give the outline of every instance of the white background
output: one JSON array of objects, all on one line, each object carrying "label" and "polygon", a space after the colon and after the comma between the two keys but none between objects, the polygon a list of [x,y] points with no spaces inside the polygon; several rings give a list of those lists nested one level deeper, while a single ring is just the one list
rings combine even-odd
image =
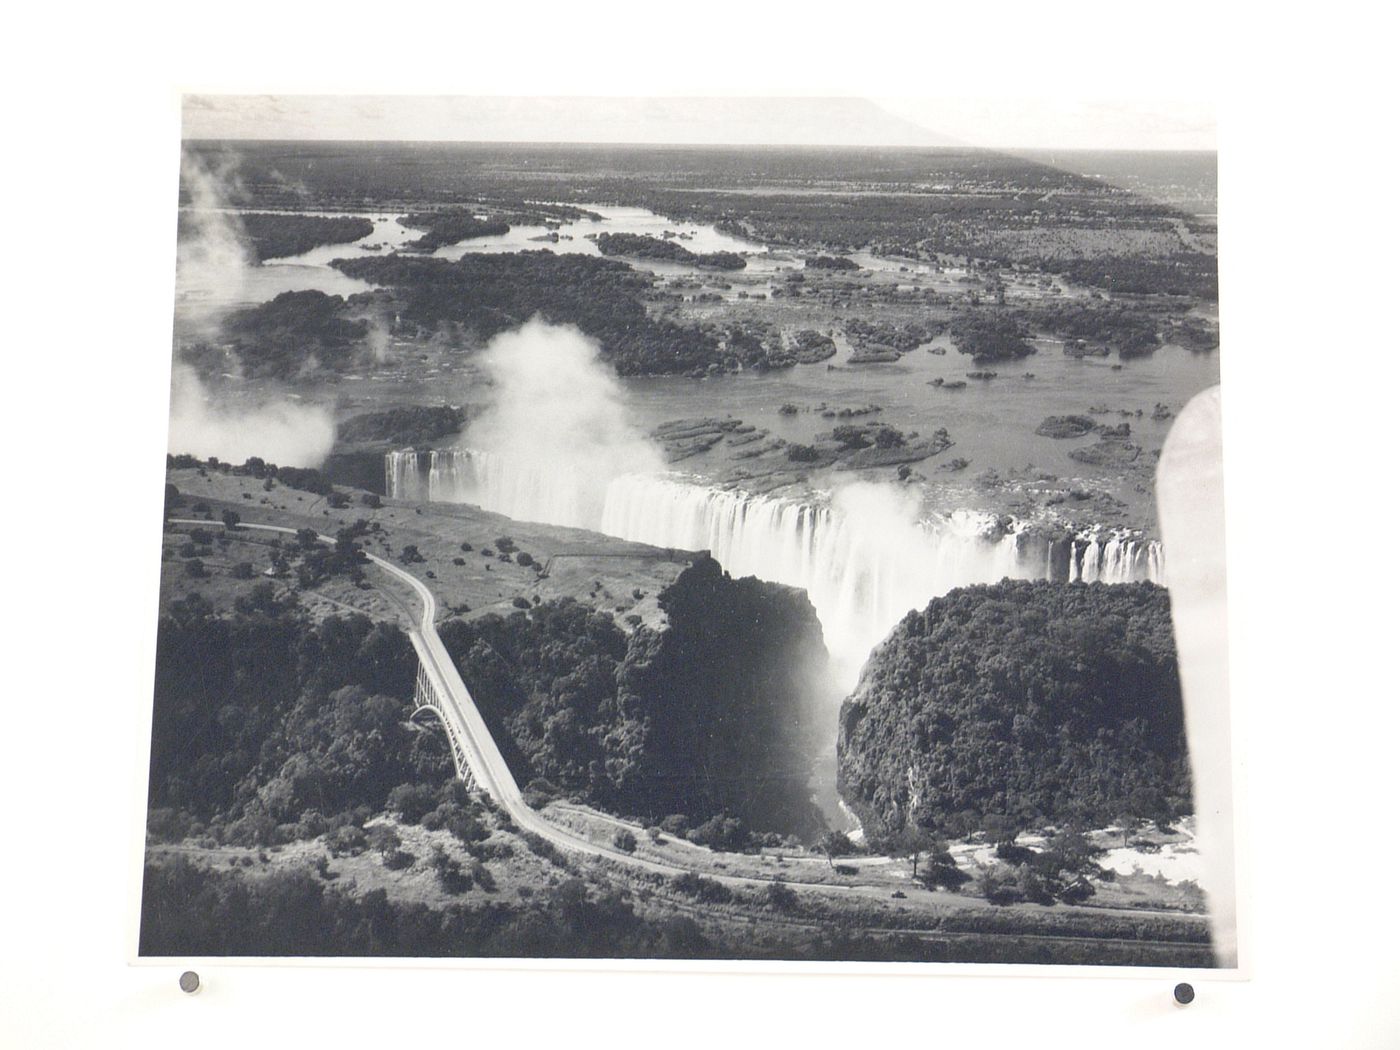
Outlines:
[{"label": "white background", "polygon": [[[7,16],[4,317],[17,328],[3,344],[4,429],[11,465],[3,517],[7,611],[3,743],[7,819],[0,1044],[17,1046],[552,1045],[873,1045],[1400,1046],[1393,814],[1396,596],[1392,464],[1396,340],[1390,318],[1395,203],[1390,148],[1388,39],[1360,5],[1334,3],[1311,15],[1223,16],[1210,4],[977,5],[979,10],[873,4],[507,5],[491,16],[462,5],[249,3],[233,6],[119,5]],[[1081,99],[1218,99],[1220,120],[1222,315],[1234,696],[1242,751],[1243,931],[1252,980],[1195,979],[1198,1001],[1183,1010],[1169,1002],[1174,975],[1134,979],[634,973],[204,966],[201,995],[177,992],[178,966],[130,967],[151,676],[171,310],[180,90],[657,94],[989,95]]]}]

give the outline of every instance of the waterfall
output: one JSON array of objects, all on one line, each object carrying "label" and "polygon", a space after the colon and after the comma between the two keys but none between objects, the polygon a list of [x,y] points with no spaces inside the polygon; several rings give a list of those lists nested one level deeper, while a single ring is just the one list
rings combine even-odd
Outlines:
[{"label": "waterfall", "polygon": [[1096,528],[1044,542],[1041,532],[968,510],[920,518],[887,486],[865,485],[858,493],[817,502],[723,490],[677,476],[623,475],[602,484],[538,461],[471,450],[420,452],[405,450],[386,457],[386,483],[391,498],[473,503],[513,518],[581,528],[660,547],[709,551],[733,576],[752,576],[805,589],[821,621],[829,648],[852,682],[868,654],[904,614],[954,587],[1016,578],[1115,583],[1163,579],[1161,544],[1125,533]]}]

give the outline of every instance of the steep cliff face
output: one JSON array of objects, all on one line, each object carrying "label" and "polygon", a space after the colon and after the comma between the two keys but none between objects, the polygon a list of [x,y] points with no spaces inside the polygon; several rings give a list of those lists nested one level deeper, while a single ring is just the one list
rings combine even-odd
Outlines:
[{"label": "steep cliff face", "polygon": [[1190,789],[1181,700],[1167,591],[1148,583],[1115,586],[1008,581],[955,590],[905,617],[867,663],[856,691],[841,705],[838,790],[874,837],[899,831],[912,821],[953,835],[983,827],[989,818],[1007,818],[1024,826],[1042,822],[1111,822],[1122,816],[1159,817],[1190,811]]},{"label": "steep cliff face", "polygon": [[803,591],[749,578],[734,580],[712,559],[704,558],[684,571],[657,599],[668,621],[660,631],[641,626],[628,636],[609,615],[568,600],[538,606],[528,612],[444,624],[442,636],[487,717],[503,728],[516,750],[506,754],[522,784],[538,778],[600,806],[654,820],[676,812],[696,822],[723,813],[739,817],[753,829],[805,833],[820,825],[808,789],[813,743],[834,705],[820,625]]},{"label": "steep cliff face", "polygon": [[809,802],[810,747],[822,716],[830,717],[834,702],[820,624],[804,592],[753,578],[733,579],[708,558],[689,569],[659,599],[670,625],[650,638],[636,635],[618,675],[620,706],[635,710],[649,726],[647,757],[623,781],[624,789],[658,808],[703,815],[729,811],[759,829],[798,831],[810,829],[815,819]]}]

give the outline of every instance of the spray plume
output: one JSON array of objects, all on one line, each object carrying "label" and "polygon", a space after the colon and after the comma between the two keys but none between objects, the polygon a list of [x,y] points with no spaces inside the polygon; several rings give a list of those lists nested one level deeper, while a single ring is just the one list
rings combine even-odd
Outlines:
[{"label": "spray plume", "polygon": [[335,430],[332,413],[320,407],[298,405],[288,400],[272,401],[246,408],[214,403],[193,369],[177,362],[173,370],[170,426],[167,447],[171,453],[188,453],[204,459],[214,455],[226,462],[241,463],[253,455],[283,466],[319,467],[333,446]]},{"label": "spray plume", "polygon": [[181,183],[190,203],[181,213],[177,255],[176,297],[182,317],[198,327],[212,331],[217,322],[216,303],[240,300],[250,262],[241,223],[236,213],[228,210],[228,199],[235,178],[229,164],[213,170],[193,154],[183,152],[181,160]]},{"label": "spray plume", "polygon": [[557,326],[535,319],[514,331],[496,336],[488,345],[481,361],[493,385],[492,403],[470,429],[468,439],[472,447],[574,477],[581,485],[600,493],[611,479],[627,474],[660,472],[666,468],[662,455],[652,443],[628,425],[622,389],[611,370],[600,360],[598,344],[571,326]]}]

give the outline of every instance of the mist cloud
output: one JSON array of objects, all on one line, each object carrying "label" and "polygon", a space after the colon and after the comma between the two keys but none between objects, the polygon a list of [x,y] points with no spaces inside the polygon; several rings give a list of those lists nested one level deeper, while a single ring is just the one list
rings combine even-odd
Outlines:
[{"label": "mist cloud", "polygon": [[176,292],[182,315],[191,323],[212,328],[217,319],[216,303],[239,299],[251,263],[241,222],[236,213],[228,211],[230,194],[236,183],[231,165],[211,169],[193,154],[183,153],[181,159],[181,184],[189,198],[189,206],[181,212],[177,257]]},{"label": "mist cloud", "polygon": [[493,384],[490,402],[482,416],[471,424],[467,440],[473,447],[506,455],[513,459],[569,471],[581,482],[602,483],[624,474],[661,472],[666,469],[664,459],[654,444],[628,424],[622,388],[611,368],[601,361],[598,343],[571,326],[557,326],[535,319],[514,331],[498,335],[488,344],[481,361]]},{"label": "mist cloud", "polygon": [[240,464],[253,455],[281,466],[320,467],[334,444],[335,430],[333,415],[322,407],[297,404],[289,400],[274,400],[246,407],[212,401],[204,385],[191,367],[176,362],[172,376],[172,394],[168,449],[172,454],[189,453],[203,459],[214,456],[226,462]]}]

